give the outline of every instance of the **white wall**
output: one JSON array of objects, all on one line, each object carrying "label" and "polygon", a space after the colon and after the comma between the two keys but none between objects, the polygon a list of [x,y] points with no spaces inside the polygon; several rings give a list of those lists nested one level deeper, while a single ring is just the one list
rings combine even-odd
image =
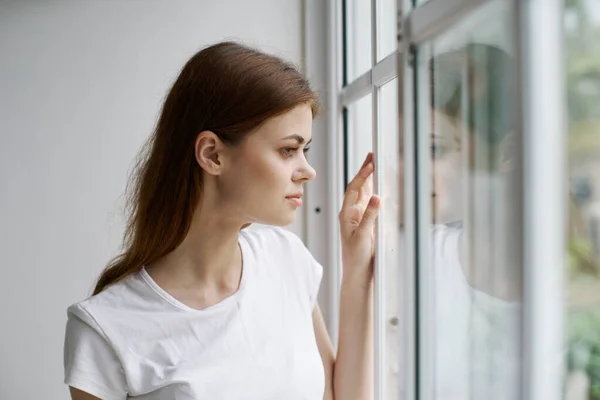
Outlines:
[{"label": "white wall", "polygon": [[[122,197],[128,172],[140,146],[152,129],[165,92],[184,62],[201,47],[224,38],[242,38],[244,42],[284,56],[299,63],[302,56],[302,0],[136,1],[0,0],[0,298],[0,399],[63,399],[69,397],[63,384],[62,351],[67,306],[88,296],[95,279],[110,257],[117,253],[123,228]],[[302,235],[301,226],[291,228]]]}]

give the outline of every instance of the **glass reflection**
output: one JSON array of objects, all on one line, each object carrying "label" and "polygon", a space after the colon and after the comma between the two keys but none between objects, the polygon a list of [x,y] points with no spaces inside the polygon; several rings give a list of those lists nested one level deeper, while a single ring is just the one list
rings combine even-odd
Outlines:
[{"label": "glass reflection", "polygon": [[429,265],[433,314],[431,320],[433,336],[427,339],[433,355],[435,399],[518,399],[520,384],[520,333],[522,268],[520,258],[521,250],[519,156],[514,105],[515,93],[515,59],[511,54],[511,37],[506,28],[512,21],[508,6],[499,2],[492,2],[451,30],[421,49],[420,74],[426,74],[428,87],[417,88],[422,99],[417,106],[429,108],[428,119],[419,121],[419,135],[429,136],[431,184],[431,233]]}]

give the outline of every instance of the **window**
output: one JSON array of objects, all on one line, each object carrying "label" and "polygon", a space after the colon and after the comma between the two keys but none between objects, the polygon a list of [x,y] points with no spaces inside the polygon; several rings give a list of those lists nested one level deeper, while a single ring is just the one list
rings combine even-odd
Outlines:
[{"label": "window", "polygon": [[377,10],[377,50],[377,62],[396,51],[398,46],[397,33],[398,20],[397,5],[397,0],[378,0],[376,4]]},{"label": "window", "polygon": [[521,279],[520,225],[519,175],[515,110],[516,62],[511,46],[513,39],[506,28],[511,22],[510,8],[505,1],[490,2],[417,49],[418,154],[424,159],[417,175],[422,188],[418,202],[421,230],[429,234],[421,251],[425,252],[419,272],[422,289],[419,314],[422,349],[429,358],[423,369],[434,399],[454,398],[467,399],[518,399],[520,387]]},{"label": "window", "polygon": [[[446,399],[600,399],[600,295],[600,152],[597,121],[600,117],[599,42],[600,10],[592,0],[569,0],[564,9],[560,0],[529,0],[525,2],[498,0],[339,0],[342,28],[343,84],[338,97],[343,136],[346,184],[358,169],[368,151],[375,153],[374,191],[383,199],[378,227],[375,275],[375,399],[441,400]],[[563,20],[566,25],[568,97],[561,90],[561,27]],[[568,147],[563,145],[562,115],[568,99]],[[569,217],[567,226],[566,182],[561,177],[569,170]],[[566,318],[563,322],[563,274],[566,278]]]},{"label": "window", "polygon": [[567,233],[566,294],[566,388],[565,399],[580,397],[587,399],[600,399],[600,74],[600,49],[598,45],[600,38],[600,3],[588,1],[577,0],[566,2],[565,19],[566,82],[568,111],[568,200],[569,220]]},{"label": "window", "polygon": [[[381,217],[378,232],[379,242],[376,271],[376,291],[386,295],[376,297],[377,309],[375,327],[377,338],[377,375],[382,380],[377,386],[385,398],[397,398],[401,366],[400,357],[400,339],[402,332],[400,328],[398,287],[400,264],[402,258],[400,232],[400,188],[402,184],[399,165],[399,140],[397,60],[396,14],[396,2],[391,0],[372,2],[362,2],[357,0],[344,2],[346,42],[345,76],[349,79],[341,94],[344,117],[346,175],[346,183],[356,174],[369,151],[376,153],[376,175],[373,180],[374,190],[382,198]],[[371,19],[372,13],[377,13],[377,27],[372,26]],[[374,56],[377,60],[374,66],[370,63]],[[373,54],[371,49],[377,49],[377,55]],[[375,3],[376,11],[370,8]]]},{"label": "window", "polygon": [[403,253],[400,248],[402,243],[401,236],[402,220],[401,215],[402,205],[401,201],[403,184],[399,156],[400,144],[398,114],[398,79],[394,79],[383,85],[379,91],[380,112],[378,125],[381,139],[380,154],[381,161],[379,174],[381,183],[381,209],[380,220],[382,227],[382,234],[380,238],[381,258],[380,268],[383,268],[383,314],[384,324],[382,337],[384,341],[385,368],[382,372],[384,381],[386,398],[391,399],[400,399],[399,389],[401,365],[400,354],[400,341],[403,332],[400,322],[400,303],[398,285],[401,281],[400,268]]},{"label": "window", "polygon": [[363,162],[367,154],[372,151],[372,145],[373,141],[372,134],[372,101],[371,94],[368,95],[353,103],[348,106],[348,119],[347,123],[348,135],[347,148],[348,170],[348,180],[357,173]]},{"label": "window", "polygon": [[346,64],[346,72],[347,80],[352,81],[372,68],[372,33],[371,2],[362,0],[348,0],[344,2],[344,13]]}]

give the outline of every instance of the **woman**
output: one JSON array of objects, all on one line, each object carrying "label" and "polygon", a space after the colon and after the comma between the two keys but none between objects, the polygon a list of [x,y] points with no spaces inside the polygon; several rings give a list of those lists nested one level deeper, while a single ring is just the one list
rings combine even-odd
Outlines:
[{"label": "woman", "polygon": [[[370,154],[349,186],[339,215],[343,265],[338,353],[334,354],[316,298],[323,270],[296,236],[279,227],[292,223],[302,202],[303,185],[316,177],[305,156],[311,141],[311,124],[318,111],[318,100],[305,78],[292,66],[278,58],[230,41],[203,49],[187,62],[166,98],[159,121],[134,174],[124,252],[112,262],[100,276],[93,297],[69,307],[65,343],[65,379],[74,400],[113,399],[369,399],[373,392],[371,334],[373,230],[380,199],[370,194],[368,181],[374,168]],[[254,222],[269,225],[258,229],[244,229]]]}]

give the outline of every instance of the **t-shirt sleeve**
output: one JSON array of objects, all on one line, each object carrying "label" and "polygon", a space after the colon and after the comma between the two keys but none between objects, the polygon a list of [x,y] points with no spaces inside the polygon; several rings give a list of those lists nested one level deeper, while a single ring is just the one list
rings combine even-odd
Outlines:
[{"label": "t-shirt sleeve", "polygon": [[299,260],[298,267],[296,272],[298,279],[302,286],[300,290],[306,293],[311,312],[317,304],[318,293],[323,275],[323,267],[314,257],[301,239],[294,233],[279,227],[279,232],[283,234],[295,257]]},{"label": "t-shirt sleeve", "polygon": [[322,279],[323,273],[323,268],[321,264],[314,258],[308,249],[306,249],[309,257],[307,276],[307,283],[311,310],[315,310],[314,309],[317,303],[318,295],[319,290]]},{"label": "t-shirt sleeve", "polygon": [[78,304],[68,308],[64,348],[64,383],[85,392],[104,400],[123,400],[127,398],[127,386],[123,368],[115,352],[101,329],[88,312]]}]

